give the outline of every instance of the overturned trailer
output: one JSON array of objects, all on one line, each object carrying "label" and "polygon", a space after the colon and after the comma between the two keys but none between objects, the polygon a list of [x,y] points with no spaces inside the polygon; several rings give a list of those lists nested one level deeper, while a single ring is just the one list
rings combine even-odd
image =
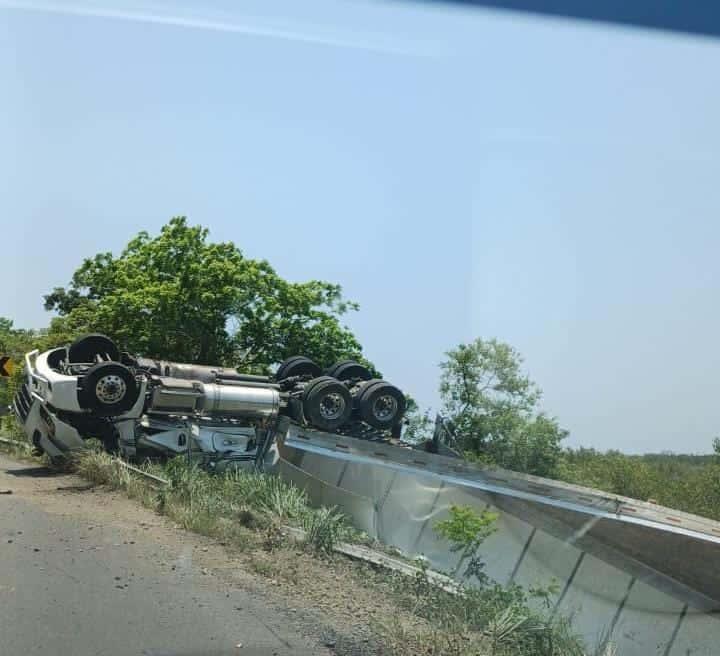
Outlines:
[{"label": "overturned trailer", "polygon": [[251,466],[261,463],[279,431],[286,431],[290,425],[364,439],[399,437],[406,404],[404,393],[386,381],[373,378],[366,366],[351,360],[340,361],[325,371],[306,356],[294,356],[282,362],[273,376],[248,375],[236,369],[157,360],[120,352],[112,339],[95,333],[76,340],[73,344],[43,352],[33,351],[25,355],[27,379],[14,398],[14,410],[31,444],[55,461],[85,447],[86,439],[99,438],[105,449],[131,460],[144,454],[195,454],[202,465],[218,469],[232,465]]}]

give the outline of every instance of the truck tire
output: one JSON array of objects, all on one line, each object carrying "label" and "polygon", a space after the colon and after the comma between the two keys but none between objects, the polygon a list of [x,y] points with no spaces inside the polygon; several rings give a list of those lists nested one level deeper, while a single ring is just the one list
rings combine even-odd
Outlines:
[{"label": "truck tire", "polygon": [[121,358],[118,348],[112,340],[106,336],[101,334],[90,334],[77,339],[69,346],[68,353],[68,359],[70,363],[94,363],[98,355],[105,359],[112,361],[117,361]]},{"label": "truck tire", "polygon": [[333,431],[344,425],[350,418],[352,411],[352,398],[348,389],[341,383],[329,377],[322,377],[311,382],[303,395],[303,410],[306,418],[310,424],[322,430]]},{"label": "truck tire", "polygon": [[118,363],[103,362],[96,364],[90,368],[82,379],[82,387],[78,392],[78,400],[81,407],[91,411],[98,416],[118,416],[131,409],[137,400],[139,393],[139,388],[133,375],[127,367]]},{"label": "truck tire", "polygon": [[275,375],[275,380],[280,381],[291,377],[300,376],[309,376],[316,377],[321,374],[321,369],[315,362],[304,356],[294,356],[282,362]]},{"label": "truck tire", "polygon": [[404,394],[396,387],[385,381],[372,381],[364,387],[356,398],[356,402],[359,412],[359,416],[364,422],[377,429],[383,430],[390,429],[401,420],[406,408],[406,402]]},{"label": "truck tire", "polygon": [[274,376],[276,380],[280,380],[283,377],[285,368],[290,364],[295,361],[304,358],[304,356],[299,356],[295,355],[297,356],[292,356],[282,361],[278,367],[276,371]]},{"label": "truck tire", "polygon": [[344,360],[335,364],[327,370],[326,375],[331,376],[341,381],[356,379],[366,381],[371,379],[372,375],[368,369],[363,365],[353,360]]}]

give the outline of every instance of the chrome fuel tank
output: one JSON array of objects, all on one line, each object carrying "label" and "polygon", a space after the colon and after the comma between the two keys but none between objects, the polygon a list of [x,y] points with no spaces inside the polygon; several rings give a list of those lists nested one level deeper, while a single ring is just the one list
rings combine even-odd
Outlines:
[{"label": "chrome fuel tank", "polygon": [[203,392],[199,413],[204,416],[212,416],[216,415],[252,418],[269,418],[277,415],[280,408],[280,394],[278,390],[270,388],[250,387],[239,385],[220,385],[212,383],[202,383],[198,385]]},{"label": "chrome fuel tank", "polygon": [[218,416],[242,419],[261,419],[275,417],[280,411],[280,393],[277,389],[269,387],[256,387],[251,385],[207,383],[182,379],[158,377],[160,385],[155,388],[151,397],[149,411],[164,414],[200,415],[206,417]]}]

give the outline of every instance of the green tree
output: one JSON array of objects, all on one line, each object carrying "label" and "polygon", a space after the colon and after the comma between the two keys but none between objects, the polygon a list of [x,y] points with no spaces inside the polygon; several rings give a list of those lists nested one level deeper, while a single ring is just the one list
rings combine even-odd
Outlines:
[{"label": "green tree", "polygon": [[0,378],[0,405],[3,409],[12,403],[13,396],[23,380],[23,371],[22,364],[24,354],[34,348],[39,338],[35,331],[15,328],[12,320],[0,316],[0,355],[9,356],[15,368],[11,378]]},{"label": "green tree", "polygon": [[474,577],[485,586],[490,581],[484,571],[485,564],[480,554],[480,548],[485,540],[497,530],[496,523],[499,515],[486,509],[478,513],[470,506],[464,506],[452,505],[449,510],[450,515],[447,519],[436,522],[434,529],[437,534],[448,540],[451,544],[451,552],[460,552],[460,558],[453,572],[453,576],[457,575],[465,564],[465,570],[462,574],[463,579],[467,580]]},{"label": "green tree", "polygon": [[414,398],[406,394],[406,407],[403,434],[403,439],[408,442],[419,443],[432,438],[433,432],[434,422],[430,415],[430,409],[422,411]]},{"label": "green tree", "polygon": [[442,372],[440,390],[444,413],[451,420],[462,449],[479,460],[515,470],[549,477],[554,474],[562,453],[561,442],[567,435],[555,419],[540,412],[538,407],[541,391],[522,370],[522,358],[514,348],[497,340],[477,339],[469,344],[463,344],[446,353],[447,359],[440,364]]},{"label": "green tree", "polygon": [[52,322],[49,333],[51,337],[76,335],[85,332],[105,332],[128,350],[148,356],[191,362],[240,366],[249,371],[261,371],[293,354],[305,354],[324,366],[344,357],[361,357],[361,346],[350,330],[341,324],[341,317],[358,306],[344,299],[340,285],[314,280],[300,283],[290,282],[280,277],[267,261],[246,258],[232,242],[213,243],[208,240],[208,230],[200,226],[189,226],[185,217],[174,217],[155,237],[141,231],[116,258],[110,253],[101,253],[85,260],[75,272],[68,287],[57,287],[45,297],[45,308],[61,315]]}]

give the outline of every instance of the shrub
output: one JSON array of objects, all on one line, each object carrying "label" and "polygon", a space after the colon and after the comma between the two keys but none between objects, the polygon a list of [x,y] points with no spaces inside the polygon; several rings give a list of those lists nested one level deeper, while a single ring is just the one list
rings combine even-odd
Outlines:
[{"label": "shrub", "polygon": [[313,550],[318,553],[327,554],[331,553],[334,547],[345,537],[346,531],[345,517],[334,508],[323,507],[319,509],[308,512],[303,520],[303,527],[306,532],[305,543]]}]

